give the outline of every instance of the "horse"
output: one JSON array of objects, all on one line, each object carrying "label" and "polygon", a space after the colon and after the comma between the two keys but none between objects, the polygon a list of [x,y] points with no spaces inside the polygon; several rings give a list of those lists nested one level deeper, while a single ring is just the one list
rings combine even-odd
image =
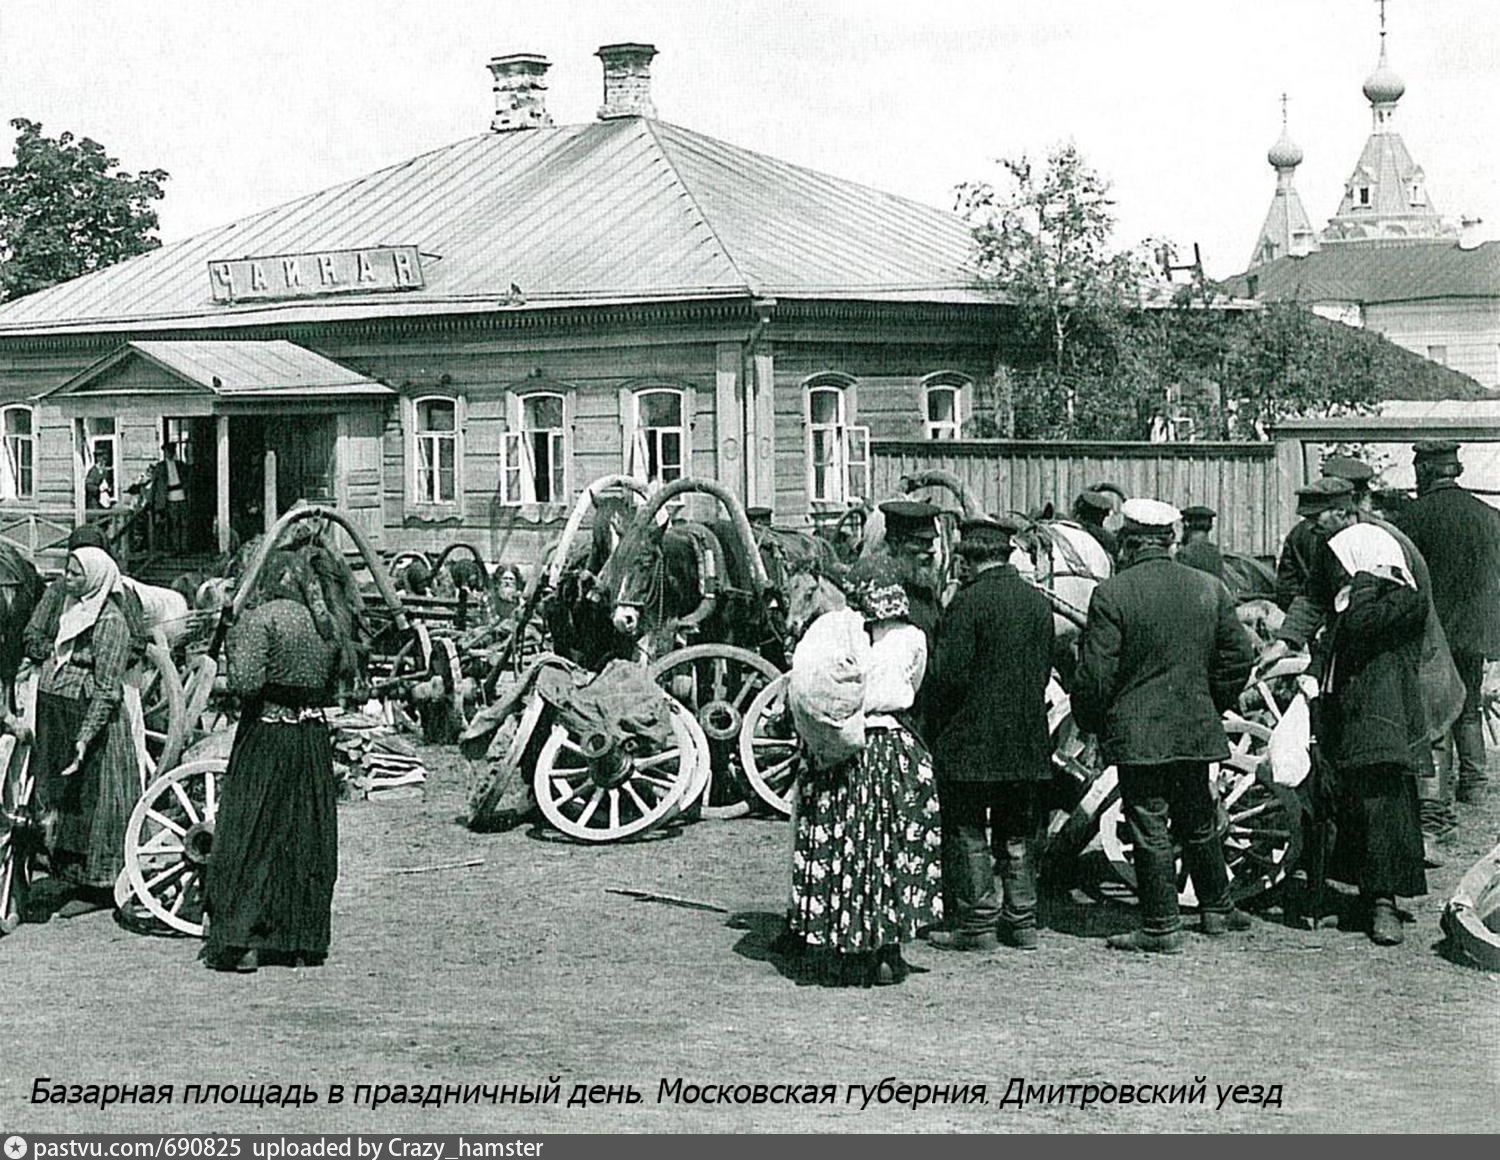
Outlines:
[{"label": "horse", "polygon": [[1095,587],[1112,574],[1113,566],[1108,553],[1081,524],[1066,520],[1044,519],[1031,521],[1023,531],[1014,537],[1010,561],[1024,577],[1047,593],[1054,607],[1054,666],[1062,674],[1071,675],[1074,644],[1081,631]]}]

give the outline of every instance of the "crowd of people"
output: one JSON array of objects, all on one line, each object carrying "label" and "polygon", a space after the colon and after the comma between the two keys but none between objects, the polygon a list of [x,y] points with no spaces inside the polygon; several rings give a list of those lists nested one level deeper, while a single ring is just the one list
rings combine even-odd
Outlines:
[{"label": "crowd of people", "polygon": [[[1302,648],[1312,656],[1301,686],[1312,706],[1314,761],[1305,794],[1303,920],[1322,923],[1347,895],[1324,890],[1329,878],[1357,889],[1355,917],[1377,945],[1403,941],[1401,899],[1421,895],[1462,805],[1478,801],[1488,784],[1481,700],[1485,660],[1500,657],[1500,513],[1456,484],[1462,469],[1455,443],[1426,441],[1415,446],[1418,495],[1393,521],[1376,512],[1368,465],[1336,455],[1298,496],[1299,517],[1277,560],[1278,601],[1286,613],[1274,641],[1258,655],[1225,581],[1210,508],[1173,506],[1101,484],[1077,497],[1072,515],[1107,553],[1113,573],[1094,588],[1077,641],[1060,642],[1049,597],[1015,567],[1025,520],[1002,514],[959,524],[957,589],[936,569],[939,509],[909,500],[882,504],[883,534],[842,581],[847,603],[814,619],[794,652],[789,699],[803,745],[792,832],[787,948],[827,981],[857,985],[899,984],[909,973],[902,949],[918,939],[949,953],[1036,949],[1041,923],[1036,842],[1052,773],[1047,691],[1063,649],[1073,717],[1117,775],[1137,882],[1139,927],[1107,938],[1112,949],[1174,954],[1185,946],[1176,867],[1178,852],[1196,894],[1199,930],[1212,938],[1250,929],[1232,899],[1209,770],[1230,755],[1222,720],[1255,672]],[[227,640],[227,687],[242,703],[205,876],[206,964],[243,973],[268,962],[318,964],[327,956],[338,854],[331,742],[322,710],[355,675],[348,594],[315,556],[275,550]],[[128,816],[140,791],[139,700],[126,676],[149,642],[138,584],[122,575],[97,529],[85,524],[71,537],[65,574],[40,598],[23,639],[39,674],[31,760],[50,876],[69,887],[64,917],[111,906]],[[519,570],[507,571],[502,598],[513,611],[525,585]],[[10,713],[4,727],[19,736],[32,728]]]},{"label": "crowd of people", "polygon": [[[1100,763],[1116,766],[1140,901],[1138,928],[1108,938],[1114,949],[1171,954],[1184,948],[1176,868],[1178,850],[1196,896],[1200,930],[1211,938],[1249,929],[1253,921],[1232,902],[1209,769],[1230,755],[1222,720],[1251,680],[1295,649],[1311,650],[1301,689],[1312,705],[1312,773],[1305,785],[1305,889],[1287,898],[1288,918],[1305,922],[1353,921],[1379,946],[1403,942],[1401,899],[1422,895],[1460,804],[1479,800],[1487,779],[1480,697],[1485,659],[1500,657],[1500,513],[1455,484],[1461,467],[1455,443],[1429,441],[1415,445],[1418,494],[1393,523],[1372,511],[1371,467],[1351,457],[1328,457],[1323,476],[1298,493],[1300,517],[1278,559],[1278,600],[1286,614],[1275,640],[1259,653],[1236,613],[1206,507],[1177,508],[1100,485],[1077,498],[1072,515],[1109,552],[1115,571],[1094,590],[1068,675],[1074,721],[1097,739]],[[1046,694],[1057,645],[1048,599],[1011,563],[1023,521],[1007,516],[965,520],[958,527],[964,585],[944,608],[934,567],[938,509],[904,501],[884,504],[885,543],[856,566],[849,579],[842,632],[807,634],[819,647],[794,656],[790,697],[807,753],[799,780],[788,933],[778,944],[826,980],[878,985],[899,982],[908,974],[901,948],[922,934],[935,949],[974,953],[1039,945],[1036,849],[1042,787],[1051,776]],[[860,709],[865,733],[819,759],[819,730],[847,734]],[[863,673],[864,705],[847,693]],[[1354,895],[1325,889],[1330,879],[1356,889]]]}]

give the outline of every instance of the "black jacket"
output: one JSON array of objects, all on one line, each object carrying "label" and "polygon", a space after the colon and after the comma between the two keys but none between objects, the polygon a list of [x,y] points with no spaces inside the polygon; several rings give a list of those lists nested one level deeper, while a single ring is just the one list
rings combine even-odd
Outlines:
[{"label": "black jacket", "polygon": [[1324,681],[1326,698],[1321,717],[1325,750],[1339,769],[1395,764],[1414,772],[1420,767],[1418,751],[1427,745],[1426,719],[1418,680],[1422,641],[1428,601],[1417,589],[1363,572],[1352,579],[1348,608],[1335,616],[1332,627],[1329,668]]},{"label": "black jacket", "polygon": [[1229,755],[1220,714],[1235,704],[1247,681],[1254,659],[1253,644],[1236,616],[1233,598],[1222,582],[1172,560],[1165,549],[1143,550],[1127,568],[1095,589],[1080,645],[1081,659],[1073,680],[1072,711],[1079,728],[1098,736],[1105,761],[1122,765],[1154,765],[1172,762],[1211,762]]},{"label": "black jacket", "polygon": [[1456,652],[1478,653],[1490,659],[1500,659],[1500,512],[1447,479],[1435,484],[1404,513],[1398,524],[1425,557],[1431,576],[1432,599],[1451,648]]},{"label": "black jacket", "polygon": [[1041,780],[1050,776],[1050,745],[1045,694],[1051,671],[1054,621],[1048,600],[1009,564],[986,570],[957,594],[943,616],[926,682],[928,722],[937,777],[943,781],[978,782]]},{"label": "black jacket", "polygon": [[1206,573],[1220,580],[1224,579],[1223,559],[1220,550],[1213,541],[1205,537],[1200,537],[1180,546],[1176,554],[1177,562]]},{"label": "black jacket", "polygon": [[1289,610],[1294,600],[1305,593],[1309,577],[1314,566],[1320,537],[1316,520],[1304,517],[1293,527],[1284,540],[1276,571],[1276,602],[1283,611]]}]

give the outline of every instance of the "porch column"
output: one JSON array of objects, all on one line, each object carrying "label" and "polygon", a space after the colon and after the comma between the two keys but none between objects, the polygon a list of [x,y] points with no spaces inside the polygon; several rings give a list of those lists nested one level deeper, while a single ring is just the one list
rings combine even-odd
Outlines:
[{"label": "porch column", "polygon": [[270,533],[279,515],[277,508],[278,497],[277,480],[277,455],[275,449],[267,448],[264,453],[263,484],[263,529],[266,534]]},{"label": "porch column", "polygon": [[216,467],[216,523],[218,531],[218,549],[221,554],[227,554],[230,549],[230,474],[229,451],[229,416],[219,414],[216,418],[216,442],[217,446]]}]

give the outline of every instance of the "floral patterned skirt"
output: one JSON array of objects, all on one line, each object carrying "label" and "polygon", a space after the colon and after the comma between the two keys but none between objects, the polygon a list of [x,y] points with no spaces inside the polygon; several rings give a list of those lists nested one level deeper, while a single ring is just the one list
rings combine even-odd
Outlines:
[{"label": "floral patterned skirt", "polygon": [[919,741],[905,728],[871,730],[860,756],[825,772],[803,768],[793,858],[793,905],[790,928],[810,945],[848,954],[864,953],[915,939],[918,929],[941,921],[942,903],[940,820],[931,757]]}]

